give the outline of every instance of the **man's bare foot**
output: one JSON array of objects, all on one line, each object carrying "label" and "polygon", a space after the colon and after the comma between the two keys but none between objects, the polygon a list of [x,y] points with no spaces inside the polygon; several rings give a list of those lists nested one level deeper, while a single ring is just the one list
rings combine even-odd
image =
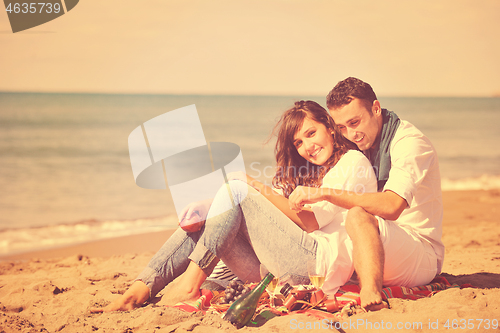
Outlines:
[{"label": "man's bare foot", "polygon": [[383,301],[380,293],[375,291],[367,290],[363,290],[363,289],[360,291],[361,305],[366,311],[377,311],[385,308],[389,308],[388,304],[384,301]]},{"label": "man's bare foot", "polygon": [[141,306],[145,301],[149,298],[150,294],[149,288],[141,281],[135,281],[129,289],[122,295],[117,299],[105,307],[101,308],[92,307],[90,310],[91,313],[98,313],[118,311],[129,311]]}]

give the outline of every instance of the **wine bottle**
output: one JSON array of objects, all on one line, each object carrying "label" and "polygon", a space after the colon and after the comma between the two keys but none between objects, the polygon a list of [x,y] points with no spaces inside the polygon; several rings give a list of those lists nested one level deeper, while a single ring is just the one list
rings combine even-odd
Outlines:
[{"label": "wine bottle", "polygon": [[268,285],[273,279],[275,275],[268,273],[258,285],[252,290],[247,294],[243,296],[234,302],[229,308],[226,312],[223,318],[229,321],[239,329],[247,324],[252,318],[254,314],[258,304],[260,297],[263,293]]}]

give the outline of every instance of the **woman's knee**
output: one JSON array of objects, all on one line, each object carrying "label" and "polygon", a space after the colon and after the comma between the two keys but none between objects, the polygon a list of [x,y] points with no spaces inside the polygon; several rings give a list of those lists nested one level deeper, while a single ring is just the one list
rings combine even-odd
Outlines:
[{"label": "woman's knee", "polygon": [[207,219],[210,219],[232,209],[236,206],[240,204],[242,200],[246,197],[246,193],[248,192],[248,186],[245,182],[238,180],[232,180],[227,183],[225,183],[219,188],[210,208]]},{"label": "woman's knee", "polygon": [[249,185],[245,182],[240,180],[230,180],[228,183],[229,187],[230,187],[234,202],[237,204],[241,203],[243,200],[248,194],[249,189]]}]

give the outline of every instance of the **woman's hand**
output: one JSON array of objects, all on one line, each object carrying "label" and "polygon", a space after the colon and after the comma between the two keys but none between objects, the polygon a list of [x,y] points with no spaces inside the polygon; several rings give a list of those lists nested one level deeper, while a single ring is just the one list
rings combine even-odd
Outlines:
[{"label": "woman's hand", "polygon": [[188,232],[194,232],[200,230],[204,223],[207,217],[213,199],[207,199],[200,201],[194,202],[184,207],[178,216],[180,222],[179,223],[182,229]]},{"label": "woman's hand", "polygon": [[313,187],[297,186],[288,198],[290,209],[297,212],[301,212],[305,204],[311,204],[322,200],[322,192],[320,188]]},{"label": "woman's hand", "polygon": [[179,220],[190,218],[194,215],[192,214],[197,214],[202,220],[206,220],[207,215],[213,200],[214,199],[208,199],[204,200],[195,202],[189,204],[185,207],[183,209],[179,215]]}]

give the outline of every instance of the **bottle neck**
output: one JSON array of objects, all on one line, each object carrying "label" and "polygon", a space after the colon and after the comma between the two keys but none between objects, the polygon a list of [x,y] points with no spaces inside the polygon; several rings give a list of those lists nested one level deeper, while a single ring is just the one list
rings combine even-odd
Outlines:
[{"label": "bottle neck", "polygon": [[274,275],[272,273],[268,273],[264,278],[259,284],[256,288],[257,289],[261,289],[263,286],[263,288],[267,287],[268,284],[274,279]]}]

